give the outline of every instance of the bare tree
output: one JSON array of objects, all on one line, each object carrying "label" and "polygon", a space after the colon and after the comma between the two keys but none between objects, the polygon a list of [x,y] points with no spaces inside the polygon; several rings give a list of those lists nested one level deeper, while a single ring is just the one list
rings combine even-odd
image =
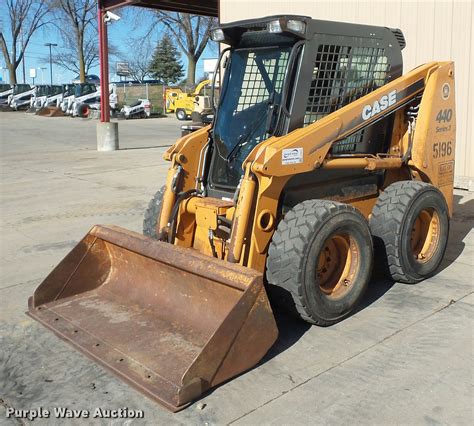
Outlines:
[{"label": "bare tree", "polygon": [[11,44],[9,49],[5,39],[3,29],[0,33],[0,45],[9,73],[10,84],[17,84],[16,71],[24,57],[25,51],[34,33],[49,22],[45,18],[49,11],[47,0],[1,0],[5,2],[2,8],[5,6],[8,12],[9,28],[9,34],[11,37]]},{"label": "bare tree", "polygon": [[150,63],[153,52],[153,48],[148,36],[144,39],[135,39],[131,40],[127,43],[128,45],[127,53],[119,55],[121,61],[128,63],[129,75],[131,79],[141,82],[151,73],[150,68]]},{"label": "bare tree", "polygon": [[196,65],[206,46],[209,40],[211,29],[217,22],[215,18],[187,14],[185,13],[155,11],[156,23],[160,23],[164,25],[174,37],[176,42],[188,59],[187,80],[188,86],[194,86],[195,82]]},{"label": "bare tree", "polygon": [[[64,44],[52,58],[53,62],[63,68],[76,73],[81,77],[81,68],[80,66],[81,62],[77,59],[81,54],[78,50],[78,46],[74,39],[65,36],[63,37]],[[83,56],[84,76],[89,74],[89,70],[99,64],[99,52],[96,38],[91,35],[84,42],[82,56]]]},{"label": "bare tree", "polygon": [[53,59],[55,63],[69,70],[78,72],[80,81],[85,83],[85,77],[89,68],[98,64],[98,51],[96,30],[97,26],[97,0],[50,0],[51,9],[56,17],[55,25],[60,33],[65,45]]}]

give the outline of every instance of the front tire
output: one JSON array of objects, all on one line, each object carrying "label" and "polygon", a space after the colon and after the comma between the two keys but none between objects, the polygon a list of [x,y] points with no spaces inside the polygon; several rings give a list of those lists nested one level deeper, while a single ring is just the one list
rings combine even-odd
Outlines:
[{"label": "front tire", "polygon": [[183,109],[178,109],[176,112],[176,116],[178,120],[183,121],[185,121],[187,119],[187,115],[185,110]]},{"label": "front tire", "polygon": [[352,313],[364,294],[371,276],[373,259],[372,239],[366,219],[352,206],[336,202],[321,200],[306,200],[296,206],[285,215],[274,234],[269,249],[267,260],[267,280],[271,298],[276,303],[310,323],[325,326],[333,324],[347,317]]},{"label": "front tire", "polygon": [[158,227],[161,214],[162,201],[166,187],[164,184],[156,193],[150,201],[148,206],[145,212],[143,223],[143,234],[153,239],[158,240]]},{"label": "front tire", "polygon": [[373,209],[370,221],[370,226],[379,260],[385,272],[395,281],[407,283],[416,283],[434,274],[442,260],[446,249],[449,231],[449,219],[447,203],[442,193],[431,184],[415,181],[400,181],[388,186],[380,196]]}]

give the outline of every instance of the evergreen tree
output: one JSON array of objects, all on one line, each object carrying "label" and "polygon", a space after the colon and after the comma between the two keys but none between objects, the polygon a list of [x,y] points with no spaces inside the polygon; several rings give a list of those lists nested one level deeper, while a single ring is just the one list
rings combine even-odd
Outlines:
[{"label": "evergreen tree", "polygon": [[179,54],[177,49],[174,45],[169,35],[165,34],[157,46],[154,52],[150,65],[150,70],[153,77],[162,81],[166,85],[176,83],[183,75],[183,66],[179,60]]}]

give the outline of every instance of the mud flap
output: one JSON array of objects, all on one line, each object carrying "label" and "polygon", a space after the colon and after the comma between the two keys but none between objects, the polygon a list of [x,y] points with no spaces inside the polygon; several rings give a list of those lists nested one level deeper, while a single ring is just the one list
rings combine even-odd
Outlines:
[{"label": "mud flap", "polygon": [[247,370],[257,364],[276,340],[278,333],[274,318],[264,288],[262,275],[254,270],[202,255],[195,251],[152,240],[139,234],[115,227],[95,226],[49,275],[29,299],[29,315],[51,329],[62,338],[145,394],[173,411],[179,411],[209,389]]}]

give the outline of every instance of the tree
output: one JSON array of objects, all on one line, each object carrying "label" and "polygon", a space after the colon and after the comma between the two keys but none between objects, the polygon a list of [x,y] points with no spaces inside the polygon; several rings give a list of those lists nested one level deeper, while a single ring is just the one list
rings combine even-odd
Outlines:
[{"label": "tree", "polygon": [[120,57],[121,61],[128,63],[129,73],[129,77],[134,80],[141,82],[148,76],[151,75],[150,65],[153,52],[152,46],[148,37],[144,39],[134,39],[127,43],[129,47],[126,54],[121,54]]},{"label": "tree", "polygon": [[9,73],[10,84],[17,84],[16,71],[24,57],[25,51],[34,33],[39,29],[48,23],[46,16],[49,11],[48,5],[46,0],[1,0],[5,2],[2,8],[6,6],[8,12],[9,26],[9,34],[11,38],[10,50],[4,37],[3,27],[0,33],[0,45]]},{"label": "tree", "polygon": [[179,47],[186,56],[188,60],[187,79],[187,83],[190,87],[195,85],[196,64],[203,52],[209,40],[211,29],[217,22],[215,18],[187,14],[185,13],[155,11],[156,23],[160,23],[164,25],[174,37]]},{"label": "tree", "polygon": [[89,69],[98,64],[99,58],[97,35],[97,7],[96,0],[49,0],[52,11],[55,17],[55,25],[61,35],[64,42],[64,47],[53,57],[53,61],[57,64],[65,68],[74,72],[78,72],[80,81],[85,83],[85,77]]},{"label": "tree", "polygon": [[183,67],[179,60],[179,53],[177,49],[174,45],[169,35],[165,34],[157,46],[153,55],[149,68],[151,72],[151,75],[160,80],[166,85],[176,83],[183,75]]},{"label": "tree", "polygon": [[[52,61],[59,66],[63,68],[78,74],[82,82],[85,82],[85,77],[89,72],[89,70],[99,64],[99,53],[97,39],[92,35],[88,35],[85,41],[84,40],[82,54],[77,43],[70,35],[61,34],[64,43],[61,48],[58,49],[56,54],[52,56]],[[83,57],[83,62],[77,60],[81,56]],[[81,66],[83,66],[82,72],[84,76],[83,79],[81,72]]]}]

